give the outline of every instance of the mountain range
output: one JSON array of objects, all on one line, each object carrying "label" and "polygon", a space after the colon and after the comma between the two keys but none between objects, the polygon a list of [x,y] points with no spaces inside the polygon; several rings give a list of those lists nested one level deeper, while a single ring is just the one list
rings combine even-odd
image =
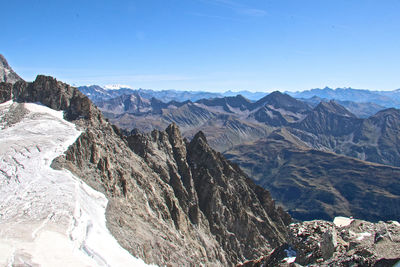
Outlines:
[{"label": "mountain range", "polygon": [[[251,125],[262,125],[267,132],[255,142],[267,141],[242,155],[239,160],[260,151],[261,157],[270,156],[264,164],[261,158],[256,160],[269,167],[261,171],[267,175],[254,181],[237,165],[211,147],[204,132],[198,131],[190,140],[183,137],[177,124],[171,123],[163,130],[155,130],[145,133],[137,129],[129,131],[113,125],[89,99],[77,89],[48,76],[38,75],[34,82],[19,80],[14,83],[0,82],[0,229],[0,264],[7,266],[146,266],[153,263],[162,266],[233,266],[290,266],[294,265],[373,266],[391,266],[400,260],[400,225],[393,221],[375,223],[347,218],[335,218],[334,222],[318,221],[291,223],[291,217],[281,207],[277,207],[269,192],[259,185],[275,186],[277,196],[294,215],[307,214],[307,205],[311,205],[309,214],[322,211],[315,216],[333,216],[348,212],[362,217],[376,219],[398,216],[397,167],[373,163],[313,148],[298,133],[325,135],[332,131],[333,140],[342,141],[344,136],[352,132],[352,121],[358,130],[367,119],[358,118],[335,102],[321,103],[314,109],[305,103],[278,92],[273,93],[254,102],[240,96],[181,103],[171,102],[166,106],[156,99],[143,98],[139,95],[124,96],[128,109],[138,116],[171,116],[179,119],[189,127],[198,117],[217,116],[207,122],[210,131],[219,127],[223,135],[226,127],[230,127],[232,138],[240,133],[246,136],[241,124],[252,121]],[[397,128],[396,119],[390,108],[371,121],[365,129],[386,128],[377,145],[383,152],[386,137],[394,134]],[[321,123],[313,132],[309,132],[311,122]],[[343,122],[346,126],[341,131],[335,128]],[[376,131],[372,130],[363,136],[375,136]],[[230,151],[245,145],[239,142]],[[126,109],[118,107],[113,115]],[[295,197],[301,199],[292,206]],[[178,113],[164,112],[179,109]],[[312,206],[315,200],[321,206]],[[299,193],[299,185],[305,188]]]},{"label": "mountain range", "polygon": [[[275,199],[296,219],[332,219],[338,215],[350,216],[355,215],[362,219],[377,220],[400,218],[400,211],[396,208],[399,204],[399,194],[392,190],[396,186],[399,175],[396,167],[400,167],[400,142],[398,134],[400,130],[400,111],[394,108],[385,109],[377,104],[342,101],[356,110],[364,110],[361,115],[355,115],[350,110],[333,100],[326,102],[320,99],[312,98],[313,102],[297,99],[277,91],[269,94],[257,101],[252,101],[240,95],[233,97],[224,97],[181,102],[173,101],[165,103],[154,98],[146,99],[139,93],[117,97],[111,100],[100,101],[96,104],[110,121],[129,132],[146,131],[165,128],[169,123],[176,123],[180,128],[184,136],[190,139],[200,130],[204,133],[213,148],[224,153],[226,157],[239,165],[258,184],[269,190]],[[328,182],[339,174],[345,181],[353,179],[355,170],[359,170],[357,177],[366,177],[355,182],[348,187],[378,195],[383,199],[367,198],[362,194],[357,197],[349,196],[346,190],[340,190],[336,183]],[[309,159],[309,163],[301,162],[298,157],[275,157],[288,150],[288,143],[292,151]],[[381,177],[381,173],[389,179],[373,188],[370,184],[372,177]],[[311,170],[325,167],[333,170],[321,176]],[[299,174],[309,173],[306,177],[315,179],[314,183],[300,183],[305,177]],[[380,172],[380,168],[374,167],[376,163],[389,166]],[[388,209],[382,207],[373,209],[377,203],[384,203]],[[293,190],[287,187],[288,182],[295,185]],[[282,177],[282,172],[287,174],[287,182]],[[318,197],[309,197],[313,191]],[[352,164],[343,164],[347,159]],[[369,115],[371,111],[377,111],[374,115]],[[311,166],[317,162],[322,166]],[[278,186],[277,180],[285,184]],[[277,142],[277,136],[283,141]],[[322,151],[317,154],[312,151]]]},{"label": "mountain range", "polygon": [[285,92],[293,97],[307,99],[314,97],[318,97],[323,99],[343,101],[349,101],[365,103],[374,103],[386,107],[393,107],[400,108],[400,89],[395,90],[391,91],[373,91],[364,89],[342,88],[333,89],[328,87],[321,89],[318,88],[299,92]]},{"label": "mountain range", "polygon": [[229,91],[222,93],[218,93],[203,91],[184,91],[169,89],[171,90],[162,90],[140,89],[133,89],[129,87],[119,86],[115,87],[107,88],[107,86],[103,87],[96,85],[90,85],[86,86],[81,86],[77,88],[86,95],[93,101],[95,102],[99,100],[106,100],[120,96],[125,94],[129,94],[138,93],[144,97],[150,99],[153,97],[160,99],[164,102],[175,101],[181,102],[189,100],[192,101],[196,101],[201,99],[221,97],[235,96],[240,94],[251,100],[256,100],[264,96],[268,93],[259,92],[241,91],[237,92]]}]

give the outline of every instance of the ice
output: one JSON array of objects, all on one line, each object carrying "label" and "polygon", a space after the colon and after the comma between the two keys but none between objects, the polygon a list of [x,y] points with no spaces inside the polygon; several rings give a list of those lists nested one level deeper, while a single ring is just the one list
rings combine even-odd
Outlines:
[{"label": "ice", "polygon": [[28,111],[21,120],[0,130],[0,266],[24,265],[53,266],[148,266],[141,260],[134,257],[121,247],[106,228],[105,211],[107,204],[107,199],[103,194],[94,190],[72,174],[66,170],[54,170],[50,166],[54,158],[64,153],[80,134],[75,125],[64,120],[62,112],[53,110],[39,104],[20,104],[10,101],[0,105],[0,121],[6,113],[11,113],[15,105],[23,105]]}]

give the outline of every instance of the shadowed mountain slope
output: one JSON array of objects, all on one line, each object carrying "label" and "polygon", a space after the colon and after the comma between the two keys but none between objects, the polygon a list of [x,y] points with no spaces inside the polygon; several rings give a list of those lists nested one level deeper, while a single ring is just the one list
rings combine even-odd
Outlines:
[{"label": "shadowed mountain slope", "polygon": [[376,164],[332,153],[310,149],[302,142],[285,130],[278,130],[266,138],[250,144],[238,146],[226,152],[225,156],[232,161],[237,162],[256,183],[271,191],[273,197],[287,208],[293,217],[302,220],[309,220],[318,218],[331,220],[336,216],[352,216],[374,221],[395,219],[400,220],[400,190],[399,186],[400,168]]}]

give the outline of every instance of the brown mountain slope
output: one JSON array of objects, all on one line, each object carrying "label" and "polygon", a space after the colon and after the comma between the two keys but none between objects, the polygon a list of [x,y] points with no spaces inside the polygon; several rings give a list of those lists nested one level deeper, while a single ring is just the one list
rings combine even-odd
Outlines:
[{"label": "brown mountain slope", "polygon": [[185,142],[175,124],[168,127],[166,131],[154,131],[150,134],[137,134],[126,137],[122,135],[118,129],[107,122],[90,100],[76,89],[53,78],[39,75],[34,83],[18,82],[13,86],[0,82],[0,91],[5,92],[3,101],[9,100],[12,92],[13,100],[21,102],[38,102],[57,110],[65,110],[65,117],[75,123],[83,132],[65,154],[54,161],[52,166],[56,168],[67,168],[95,189],[105,193],[109,201],[106,214],[107,226],[123,247],[132,253],[148,262],[164,265],[232,265],[245,259],[255,258],[267,253],[286,240],[286,226],[291,218],[281,209],[276,209],[273,201],[268,192],[256,185],[235,165],[224,159],[222,155],[211,149],[202,133],[197,134],[190,143]]},{"label": "brown mountain slope", "polygon": [[274,198],[286,207],[294,218],[303,220],[316,219],[331,219],[337,215],[352,216],[373,221],[381,220],[400,219],[400,168],[371,163],[327,152],[320,151],[308,148],[295,137],[291,136],[285,129],[273,133],[268,138],[245,145],[238,146],[234,149],[227,151],[224,155],[229,159],[238,163],[258,184],[269,190]]}]

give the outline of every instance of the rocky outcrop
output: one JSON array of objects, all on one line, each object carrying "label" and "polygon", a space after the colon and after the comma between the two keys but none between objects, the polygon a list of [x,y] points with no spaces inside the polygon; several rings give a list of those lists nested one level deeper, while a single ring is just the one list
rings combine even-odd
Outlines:
[{"label": "rocky outcrop", "polygon": [[7,83],[4,82],[0,83],[0,103],[3,103],[9,100],[11,100],[12,96],[12,85],[11,83]]},{"label": "rocky outcrop", "polygon": [[[149,263],[164,265],[194,266],[199,264],[214,265],[231,265],[243,260],[257,257],[267,253],[280,244],[286,242],[286,226],[290,221],[290,217],[281,209],[277,209],[268,192],[252,183],[241,170],[209,147],[203,134],[199,133],[190,143],[183,139],[177,126],[172,124],[164,131],[154,131],[149,134],[135,134],[125,137],[119,129],[107,122],[88,98],[75,89],[50,77],[38,76],[34,83],[18,82],[12,87],[12,96],[15,101],[24,102],[38,102],[57,110],[65,110],[65,117],[76,124],[83,132],[73,145],[69,147],[65,155],[56,159],[51,166],[55,168],[66,168],[95,189],[104,193],[109,199],[106,216],[108,228],[124,248]],[[9,86],[2,83],[0,87],[4,91],[9,92]]]},{"label": "rocky outcrop", "polygon": [[0,54],[0,82],[4,82],[13,84],[14,83],[18,81],[22,81],[22,77],[21,79],[13,70],[9,65],[7,61],[4,57],[4,56]]},{"label": "rocky outcrop", "polygon": [[268,255],[259,259],[245,262],[238,266],[338,266],[395,266],[396,263],[400,263],[400,224],[395,221],[372,223],[365,221],[342,218],[348,220],[349,224],[341,225],[326,221],[319,220],[299,223],[294,223],[290,225],[289,244],[285,244],[277,248]]},{"label": "rocky outcrop", "polygon": [[35,81],[30,83],[23,81],[19,81],[12,85],[8,83],[0,83],[0,94],[2,102],[4,102],[12,99],[18,102],[38,102],[55,110],[64,110],[66,119],[71,120],[78,120],[83,119],[88,121],[86,122],[96,122],[101,123],[105,121],[101,113],[90,101],[85,95],[69,85],[56,80],[57,79],[48,76],[38,75]]}]

